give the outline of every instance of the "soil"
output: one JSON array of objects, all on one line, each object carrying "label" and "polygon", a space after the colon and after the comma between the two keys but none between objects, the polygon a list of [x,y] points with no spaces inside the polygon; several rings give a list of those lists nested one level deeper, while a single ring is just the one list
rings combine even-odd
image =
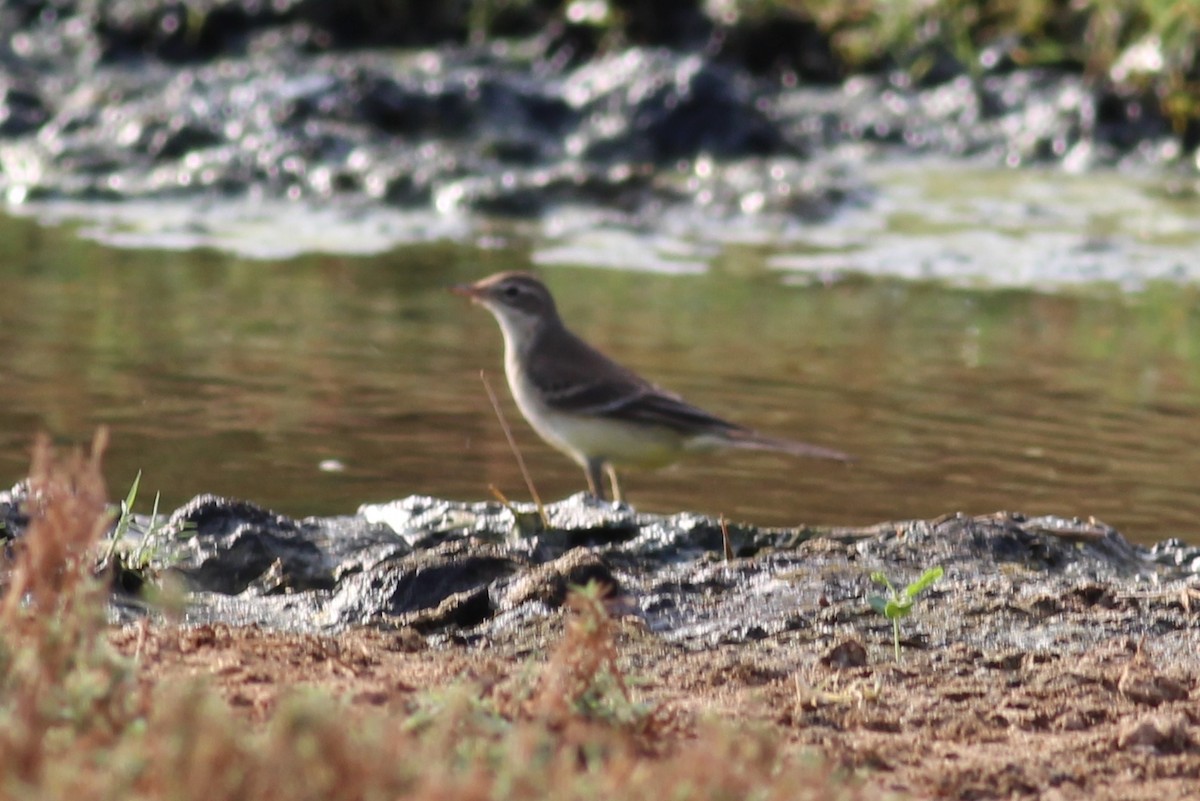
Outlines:
[{"label": "soil", "polygon": [[[900,663],[894,662],[890,636],[874,642],[851,638],[817,652],[804,653],[787,635],[702,649],[665,643],[634,616],[620,619],[619,652],[641,700],[665,706],[691,721],[713,717],[771,729],[798,748],[815,749],[833,763],[851,768],[882,790],[918,798],[1152,799],[1159,801],[1194,799],[1200,791],[1197,669],[1170,664],[1150,645],[1123,636],[1099,641],[1079,655],[1075,648],[983,651],[966,645],[926,650],[906,644]],[[114,631],[113,641],[124,654],[137,655],[144,680],[156,682],[203,675],[250,721],[264,721],[281,697],[301,686],[321,688],[357,708],[403,711],[413,695],[469,681],[487,689],[545,658],[516,645],[434,645],[415,630],[353,629],[334,636],[277,632],[216,624],[183,629],[140,622]],[[1190,595],[1177,600],[1190,609]]]},{"label": "soil", "polygon": [[[754,529],[684,514],[666,518],[575,497],[546,508],[550,528],[531,527],[520,509],[417,498],[362,510],[354,517],[294,521],[243,502],[202,497],[170,516],[187,536],[168,540],[192,555],[160,553],[189,590],[173,621],[122,593],[114,593],[112,642],[135,663],[148,687],[201,677],[252,725],[262,723],[297,688],[315,688],[347,703],[350,715],[374,713],[406,721],[427,694],[465,686],[501,704],[539,674],[568,631],[570,587],[595,584],[613,621],[613,650],[636,700],[673,724],[661,734],[664,750],[710,721],[771,733],[800,756],[814,751],[835,768],[847,769],[885,797],[956,799],[1150,799],[1166,801],[1200,798],[1200,554],[1178,541],[1136,547],[1099,521],[1003,513],[887,523],[863,529]],[[936,564],[944,576],[922,591],[901,626],[897,655],[891,623],[872,610],[882,571],[902,587]],[[10,514],[5,525],[18,534],[20,521]]]}]

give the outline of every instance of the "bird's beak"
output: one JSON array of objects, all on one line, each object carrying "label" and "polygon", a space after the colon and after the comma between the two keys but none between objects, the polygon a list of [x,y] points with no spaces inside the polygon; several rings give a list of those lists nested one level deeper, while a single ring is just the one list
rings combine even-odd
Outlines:
[{"label": "bird's beak", "polygon": [[457,284],[450,287],[449,291],[456,295],[467,298],[475,302],[479,302],[483,292],[476,284]]}]

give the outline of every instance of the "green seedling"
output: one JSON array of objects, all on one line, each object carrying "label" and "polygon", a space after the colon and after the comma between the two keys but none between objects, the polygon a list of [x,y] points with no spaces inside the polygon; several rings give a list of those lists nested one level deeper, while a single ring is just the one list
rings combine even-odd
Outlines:
[{"label": "green seedling", "polygon": [[[139,470],[126,496],[112,512],[116,518],[115,524],[110,534],[106,549],[102,556],[102,562],[111,564],[115,557],[124,568],[138,574],[144,574],[160,556],[168,538],[173,536],[159,514],[160,494],[156,493],[148,525],[137,545],[129,548],[126,538],[133,521],[133,511],[138,495],[142,474]],[[183,527],[184,532],[193,527],[190,523]]]},{"label": "green seedling", "polygon": [[888,591],[888,597],[873,595],[868,597],[868,602],[872,609],[892,621],[893,627],[895,658],[898,663],[900,659],[900,619],[908,615],[918,595],[943,576],[943,569],[939,566],[927,570],[915,581],[909,584],[901,591],[897,591],[885,574],[879,571],[871,573],[871,581],[886,587]]},{"label": "green seedling", "polygon": [[103,561],[109,561],[115,554],[119,545],[123,542],[132,521],[133,511],[139,488],[141,476],[141,471],[139,470],[133,481],[125,499],[121,501],[120,505],[111,512],[116,518],[116,523],[109,537],[108,547],[103,555]]}]

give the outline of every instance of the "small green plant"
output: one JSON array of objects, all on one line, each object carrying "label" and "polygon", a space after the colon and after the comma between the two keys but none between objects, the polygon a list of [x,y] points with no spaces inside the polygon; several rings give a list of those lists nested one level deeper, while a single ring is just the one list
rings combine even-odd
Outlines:
[{"label": "small green plant", "polygon": [[887,588],[889,596],[873,595],[868,597],[868,602],[872,609],[892,621],[893,627],[895,658],[898,663],[900,659],[900,641],[899,637],[900,619],[909,614],[918,595],[943,576],[943,569],[938,566],[927,570],[915,581],[909,584],[900,591],[896,589],[884,573],[877,571],[871,574],[871,580]]},{"label": "small green plant", "polygon": [[143,474],[139,470],[133,481],[125,499],[121,503],[119,509],[119,514],[114,538],[119,539],[127,534],[132,519],[133,507],[136,501],[140,485],[140,480]]},{"label": "small green plant", "polygon": [[561,721],[584,720],[630,731],[643,730],[652,723],[654,709],[633,699],[624,673],[618,665],[617,626],[606,607],[612,588],[593,579],[583,586],[572,586],[566,602],[570,613],[563,639],[549,661],[531,704],[543,718]]},{"label": "small green plant", "polygon": [[127,537],[134,520],[134,507],[138,494],[142,475],[140,470],[135,477],[127,494],[117,507],[110,507],[110,512],[115,518],[115,522],[108,536],[108,542],[100,560],[102,564],[114,565],[120,570],[132,573],[142,579],[161,561],[169,539],[195,527],[186,523],[181,531],[173,532],[159,514],[160,494],[156,493],[148,522],[136,545],[131,545]]}]

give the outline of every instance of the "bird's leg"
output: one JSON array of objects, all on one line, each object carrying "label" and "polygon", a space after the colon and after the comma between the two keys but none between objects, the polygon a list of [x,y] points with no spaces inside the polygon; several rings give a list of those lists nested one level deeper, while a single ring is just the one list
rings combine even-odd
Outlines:
[{"label": "bird's leg", "polygon": [[590,494],[598,500],[602,501],[606,500],[606,497],[602,474],[602,469],[605,463],[599,459],[588,459],[584,466]]},{"label": "bird's leg", "polygon": [[610,462],[605,462],[605,470],[608,476],[612,491],[614,500],[618,503],[622,503],[624,499],[615,468]]}]

